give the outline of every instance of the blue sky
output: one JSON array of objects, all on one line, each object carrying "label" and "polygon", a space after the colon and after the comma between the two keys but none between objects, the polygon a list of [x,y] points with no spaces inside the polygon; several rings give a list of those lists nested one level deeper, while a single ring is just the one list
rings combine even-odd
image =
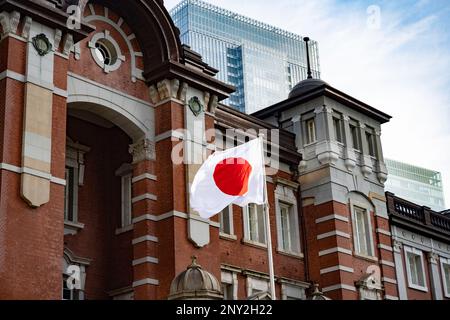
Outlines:
[{"label": "blue sky", "polygon": [[[211,3],[299,34],[309,36],[319,42],[322,74],[322,78],[335,87],[393,116],[391,123],[383,126],[383,145],[385,156],[394,159],[443,172],[447,207],[450,207],[450,0],[387,0],[379,1],[357,0],[279,0],[275,1],[261,0],[205,0]],[[379,8],[379,24],[373,24],[373,12],[367,8]],[[178,0],[164,0],[168,10],[178,3]]]}]

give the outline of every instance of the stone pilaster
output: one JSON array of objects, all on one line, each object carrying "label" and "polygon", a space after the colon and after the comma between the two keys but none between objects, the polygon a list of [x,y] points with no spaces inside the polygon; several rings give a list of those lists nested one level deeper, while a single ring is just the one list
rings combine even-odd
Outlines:
[{"label": "stone pilaster", "polygon": [[332,119],[332,109],[328,107],[324,106],[322,107],[316,108],[315,112],[316,114],[316,126],[317,136],[316,153],[318,160],[321,164],[332,164],[336,163],[339,158],[339,148],[335,141],[334,137],[334,133]]},{"label": "stone pilaster", "polygon": [[404,271],[404,266],[403,262],[402,253],[403,244],[399,241],[395,240],[393,244],[394,252],[394,259],[396,274],[397,282],[399,293],[399,299],[402,300],[408,300],[407,292],[406,279],[406,275]]},{"label": "stone pilaster", "polygon": [[[190,208],[189,201],[189,193],[190,187],[194,180],[195,176],[206,157],[207,145],[206,137],[205,133],[206,129],[206,115],[204,111],[199,114],[195,114],[191,109],[189,105],[185,106],[185,126],[186,134],[184,144],[185,164],[187,168],[186,187],[187,192],[188,224],[188,238],[196,247],[200,248],[204,247],[210,243],[210,226],[209,221],[203,219],[195,212]],[[191,88],[187,94],[187,103],[196,97],[200,101],[209,102],[209,94]]]},{"label": "stone pilaster", "polygon": [[441,279],[439,269],[439,255],[433,252],[429,252],[431,253],[428,253],[428,262],[430,278],[431,288],[432,293],[434,301],[435,300],[443,300],[443,296],[442,292],[443,292],[441,283]]},{"label": "stone pilaster", "polygon": [[353,171],[356,166],[357,163],[355,151],[354,151],[352,143],[352,138],[350,126],[350,118],[347,116],[343,116],[344,128],[344,132],[345,154],[345,164],[347,168],[349,171]]},{"label": "stone pilaster", "polygon": [[377,157],[377,165],[378,163],[377,170],[377,175],[379,182],[383,184],[387,181],[388,175],[388,171],[385,162],[384,157],[381,140],[381,131],[376,131],[375,134],[376,147]]},{"label": "stone pilaster", "polygon": [[363,123],[359,123],[360,134],[361,140],[361,145],[362,159],[363,161],[362,165],[362,169],[361,169],[363,174],[366,178],[370,176],[371,175],[373,171],[373,167],[372,160],[369,154],[369,148],[368,143],[366,137],[366,127]]}]

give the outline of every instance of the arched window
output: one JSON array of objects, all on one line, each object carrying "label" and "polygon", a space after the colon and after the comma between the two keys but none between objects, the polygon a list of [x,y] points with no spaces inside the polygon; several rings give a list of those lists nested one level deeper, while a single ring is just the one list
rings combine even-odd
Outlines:
[{"label": "arched window", "polygon": [[85,300],[85,292],[86,270],[87,266],[90,264],[90,260],[88,259],[77,257],[67,248],[64,251],[62,266],[63,281],[62,286],[62,300]]},{"label": "arched window", "polygon": [[349,195],[349,203],[351,211],[353,232],[354,248],[354,253],[364,257],[374,258],[376,256],[373,238],[373,234],[372,215],[375,210],[373,205],[366,197],[359,193],[355,192],[351,192]]}]

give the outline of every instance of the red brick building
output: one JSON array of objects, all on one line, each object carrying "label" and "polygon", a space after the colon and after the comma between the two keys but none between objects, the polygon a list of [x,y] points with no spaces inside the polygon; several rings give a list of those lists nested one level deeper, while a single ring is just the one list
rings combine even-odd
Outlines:
[{"label": "red brick building", "polygon": [[423,207],[400,198],[389,192],[386,194],[388,202],[388,211],[390,219],[394,249],[395,263],[400,299],[405,300],[450,300],[450,220],[448,212],[436,212],[426,207]]},{"label": "red brick building", "polygon": [[[220,104],[234,89],[214,79],[217,71],[202,62],[201,57],[180,43],[178,33],[161,0],[91,1],[33,0],[25,1],[5,0],[0,3],[0,191],[0,299],[168,299],[171,282],[191,263],[191,256],[196,255],[201,266],[220,281],[225,299],[245,299],[268,290],[267,250],[262,209],[255,206],[229,208],[210,221],[202,219],[188,207],[189,185],[206,154],[254,137],[262,130],[267,136],[268,181],[277,299],[305,299],[312,284],[319,284],[322,291],[332,299],[398,299],[394,255],[384,193],[386,174],[380,137],[381,125],[391,119],[388,115],[339,91],[322,81],[310,79],[299,84],[288,99],[249,117]],[[75,276],[76,287],[68,288],[68,280]]]}]

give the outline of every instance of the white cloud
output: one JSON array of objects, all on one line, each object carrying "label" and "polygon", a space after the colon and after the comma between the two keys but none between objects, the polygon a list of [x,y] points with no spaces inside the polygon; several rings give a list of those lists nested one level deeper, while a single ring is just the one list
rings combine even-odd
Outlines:
[{"label": "white cloud", "polygon": [[[367,7],[359,5],[355,2],[338,2],[334,0],[281,0],[274,2],[255,0],[210,0],[209,2],[254,18],[303,35],[307,35],[319,42],[322,73],[322,78],[335,87],[393,116],[392,122],[384,126],[383,143],[385,156],[443,172],[446,191],[447,205],[450,207],[450,96],[447,89],[450,82],[450,50],[443,40],[442,31],[437,26],[440,16],[432,14],[414,20],[415,14],[429,4],[428,0],[417,1],[414,6],[397,8],[384,2],[381,6],[381,29],[373,30],[367,27]],[[178,1],[166,0],[167,7],[171,7]]]}]

